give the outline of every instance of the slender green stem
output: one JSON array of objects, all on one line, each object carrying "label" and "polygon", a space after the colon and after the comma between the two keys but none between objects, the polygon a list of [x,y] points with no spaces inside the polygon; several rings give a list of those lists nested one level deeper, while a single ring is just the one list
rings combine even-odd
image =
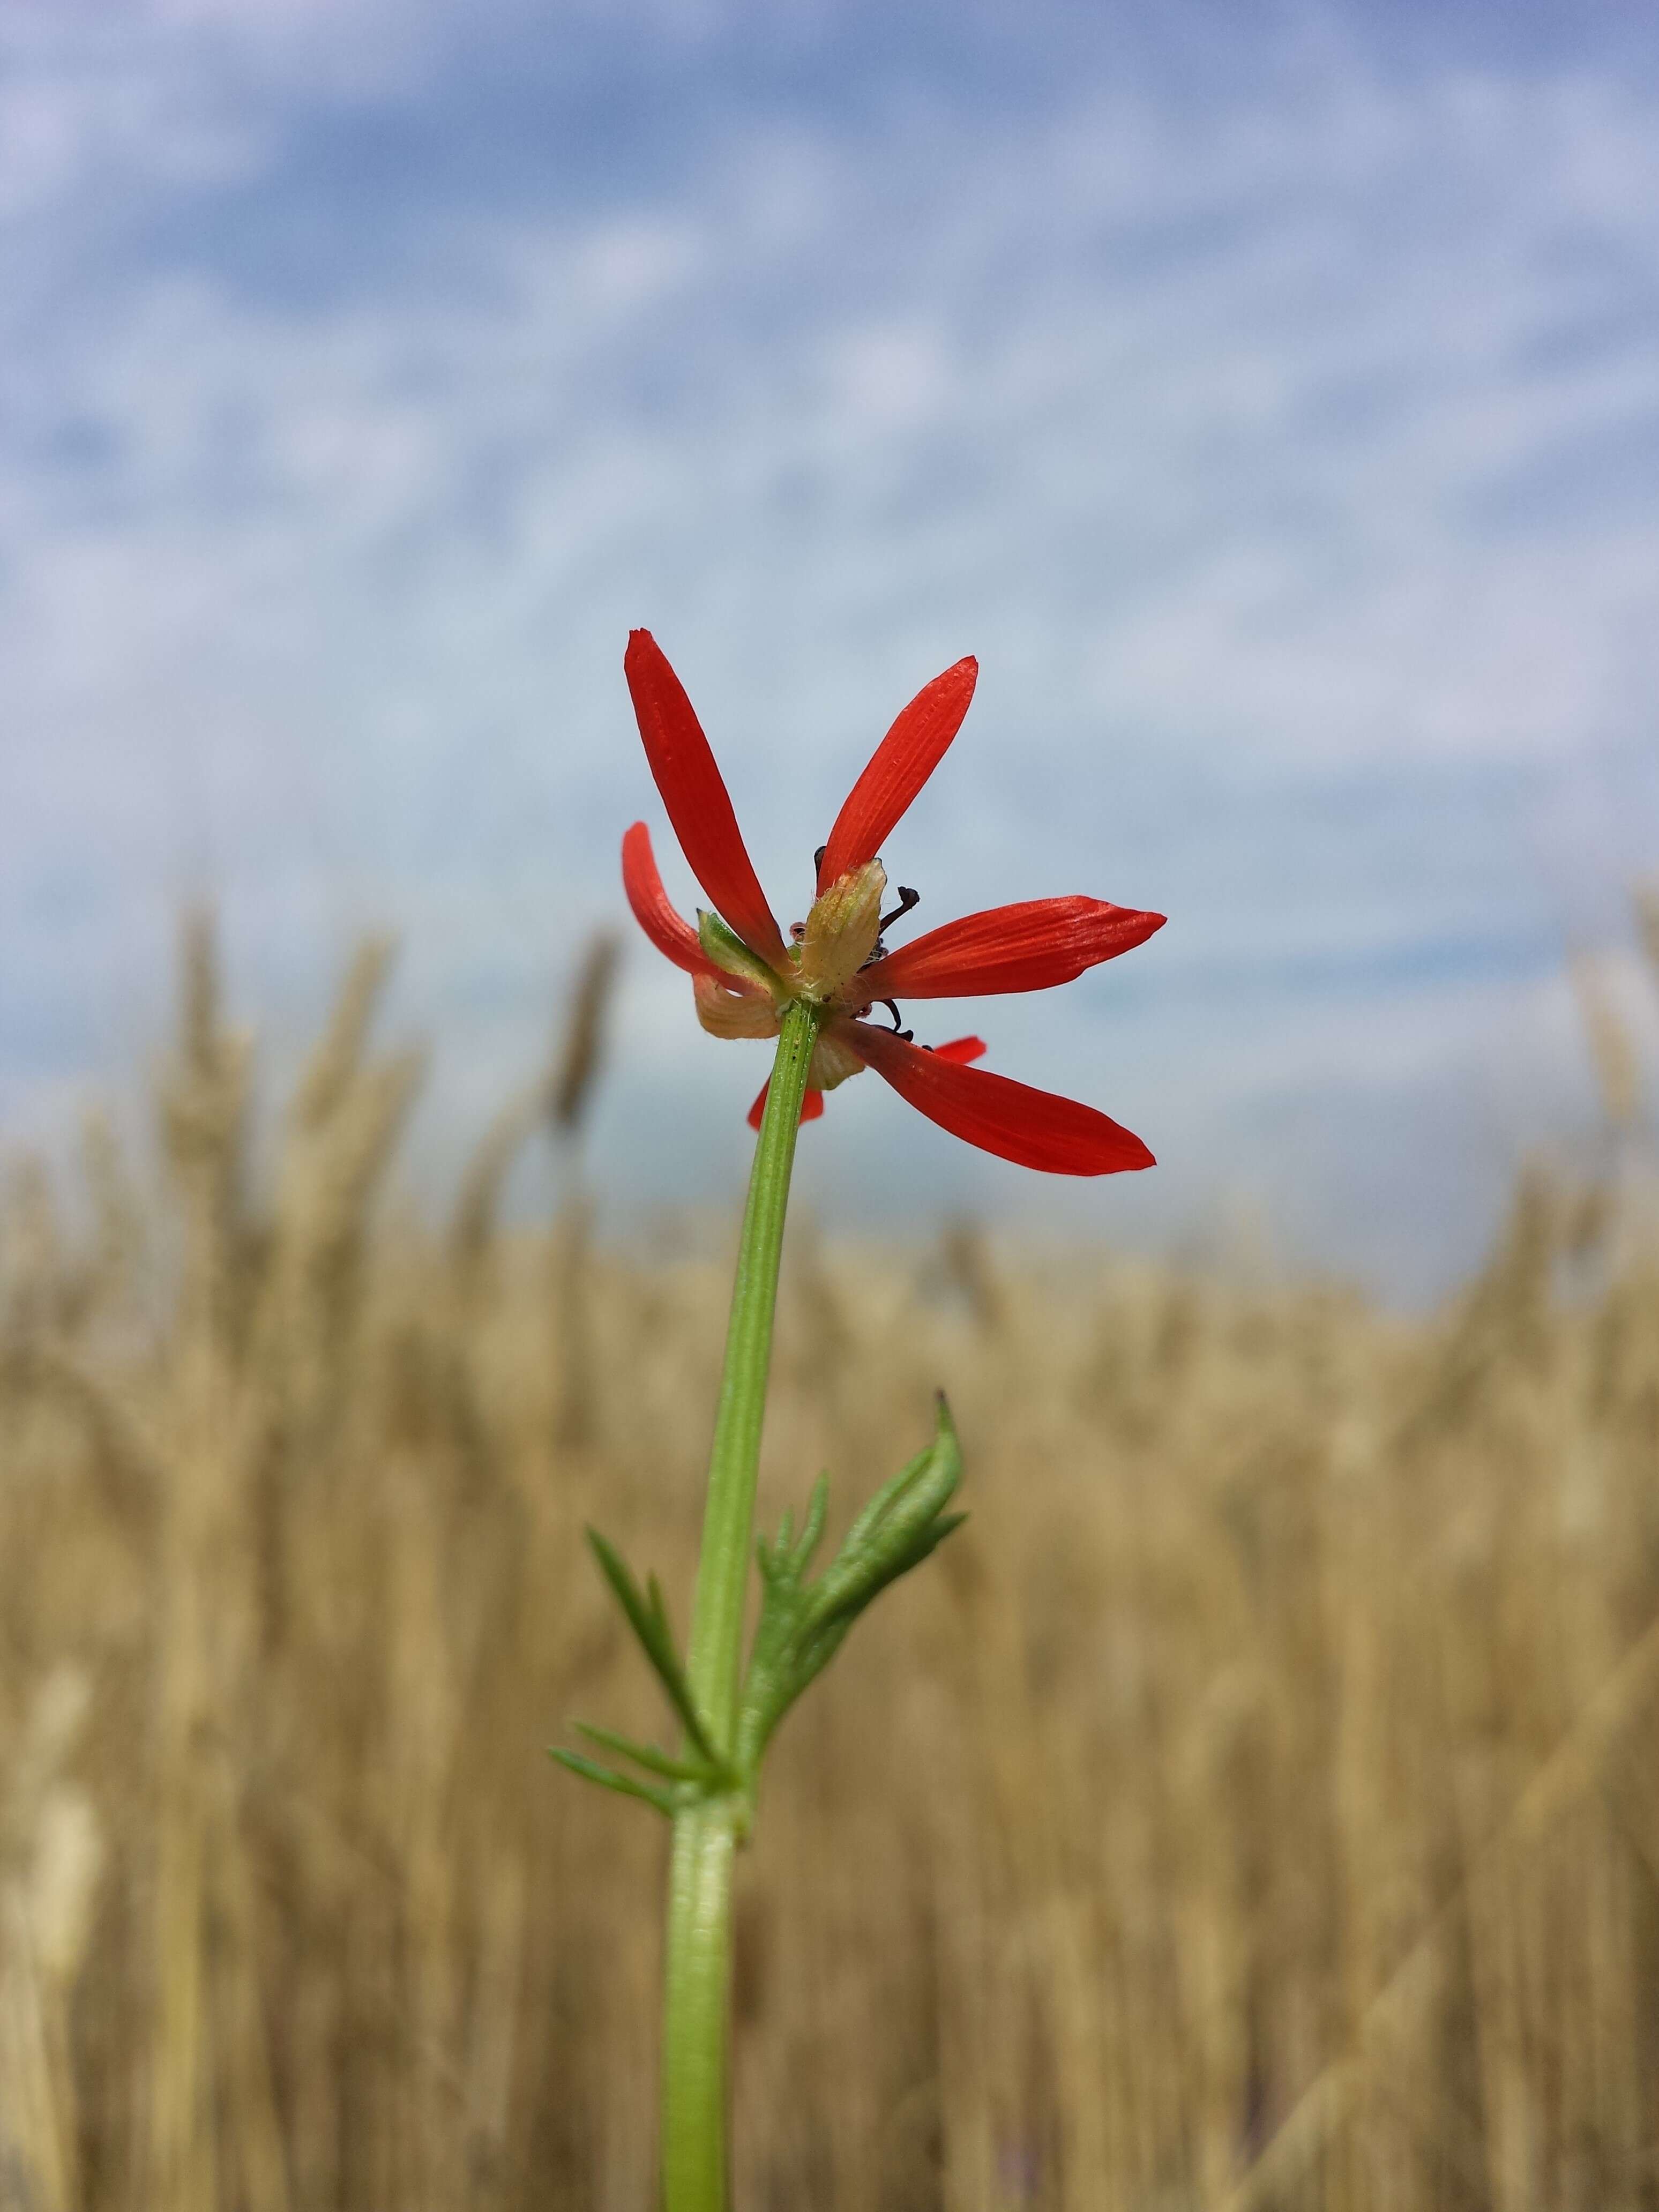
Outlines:
[{"label": "slender green stem", "polygon": [[736,1846],[736,1811],[729,1803],[713,1800],[675,1816],[670,1870],[665,1985],[661,2138],[663,2212],[728,2212],[728,2060],[732,1869]]},{"label": "slender green stem", "polygon": [[[723,1753],[734,1747],[756,1486],[786,1209],[800,1113],[820,1018],[816,1009],[798,1002],[785,1015],[744,1212],[713,1446],[688,1666],[693,1693]],[[662,2159],[664,2212],[728,2212],[727,2118],[732,1870],[744,1808],[734,1796],[704,1801],[675,1817],[669,1889],[664,2012]]]}]

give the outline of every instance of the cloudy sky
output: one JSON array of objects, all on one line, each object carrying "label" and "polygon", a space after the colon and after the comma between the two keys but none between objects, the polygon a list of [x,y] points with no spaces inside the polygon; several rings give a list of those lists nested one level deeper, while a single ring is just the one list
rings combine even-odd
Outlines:
[{"label": "cloudy sky", "polygon": [[[165,1025],[173,922],[184,900],[217,899],[237,1006],[288,1065],[358,930],[390,925],[404,946],[386,1033],[429,1038],[434,1069],[410,1170],[436,1188],[542,1044],[582,936],[620,912],[617,842],[644,814],[676,894],[692,901],[634,737],[619,666],[629,624],[653,627],[701,707],[775,906],[803,910],[813,845],[896,708],[966,650],[983,671],[964,734],[886,856],[931,921],[1001,900],[1083,890],[1171,915],[1152,945],[1054,995],[938,1010],[938,1033],[980,1027],[997,1069],[1090,1098],[1146,1136],[1163,1164],[1148,1176],[1048,1185],[955,1146],[867,1079],[807,1135],[807,1185],[826,1218],[906,1219],[964,1206],[1144,1244],[1260,1221],[1278,1247],[1412,1295],[1448,1280],[1480,1245],[1517,1156],[1584,1126],[1592,1109],[1562,963],[1569,942],[1605,945],[1638,1019],[1640,978],[1620,953],[1624,881],[1659,862],[1659,17],[1626,5],[1151,6],[604,0],[0,0],[0,1141],[47,1136],[100,1087],[135,1087]],[[702,1038],[679,976],[632,945],[592,1170],[618,1209],[739,1188],[763,1049]]]}]

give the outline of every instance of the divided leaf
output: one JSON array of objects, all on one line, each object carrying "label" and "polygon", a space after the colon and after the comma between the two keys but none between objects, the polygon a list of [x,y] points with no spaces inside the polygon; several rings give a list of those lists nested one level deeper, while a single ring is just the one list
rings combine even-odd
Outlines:
[{"label": "divided leaf", "polygon": [[671,1818],[687,1804],[726,1790],[751,1795],[766,1746],[782,1716],[834,1656],[854,1621],[881,1590],[925,1559],[968,1516],[945,1510],[961,1480],[960,1448],[943,1394],[939,1395],[933,1439],[865,1504],[830,1565],[815,1581],[806,1577],[828,1522],[828,1476],[815,1482],[798,1539],[793,1513],[785,1511],[775,1538],[756,1542],[763,1598],[745,1676],[733,1753],[722,1754],[696,1702],[673,1638],[662,1589],[653,1574],[642,1589],[615,1547],[592,1528],[587,1535],[599,1565],[684,1729],[688,1747],[678,1757],[595,1724],[575,1724],[588,1741],[656,1778],[648,1781],[559,1747],[551,1755],[572,1772],[615,1791],[642,1800]]},{"label": "divided leaf", "polygon": [[644,1801],[672,1818],[689,1796],[703,1796],[736,1786],[738,1778],[729,1760],[720,1753],[699,1709],[673,1638],[662,1589],[654,1573],[642,1593],[624,1560],[604,1537],[590,1528],[587,1538],[601,1570],[684,1729],[691,1749],[680,1759],[604,1728],[579,1722],[574,1725],[587,1740],[659,1778],[671,1787],[660,1788],[564,1748],[551,1748],[551,1756],[572,1772],[609,1789]]},{"label": "divided leaf", "polygon": [[550,1755],[558,1763],[580,1778],[614,1791],[641,1800],[672,1820],[678,1808],[667,1792],[603,1766],[580,1754],[560,1747],[549,1747]]},{"label": "divided leaf", "polygon": [[625,1562],[603,1536],[591,1528],[587,1532],[589,1544],[628,1620],[664,1687],[690,1740],[708,1766],[720,1771],[726,1765],[698,1709],[673,1640],[660,1584],[653,1573],[648,1579],[648,1596],[641,1595]]},{"label": "divided leaf", "polygon": [[938,1400],[935,1436],[930,1444],[886,1484],[860,1513],[834,1559],[816,1582],[804,1579],[824,1527],[828,1507],[827,1477],[815,1484],[800,1542],[792,1544],[793,1520],[787,1515],[775,1541],[760,1540],[757,1552],[764,1589],[761,1614],[750,1658],[738,1723],[738,1763],[746,1776],[755,1774],[769,1737],[786,1711],[837,1651],[854,1620],[883,1589],[922,1561],[967,1516],[943,1511],[961,1480],[961,1449],[942,1394]]}]

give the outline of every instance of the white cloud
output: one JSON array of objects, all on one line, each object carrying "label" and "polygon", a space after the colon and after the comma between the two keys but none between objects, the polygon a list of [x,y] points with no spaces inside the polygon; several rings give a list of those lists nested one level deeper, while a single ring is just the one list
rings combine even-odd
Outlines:
[{"label": "white cloud", "polygon": [[[253,35],[228,1],[181,0],[133,17],[126,47],[86,60],[82,17],[36,54],[9,174],[15,256],[37,276],[110,162],[179,210],[166,252],[128,247],[40,308],[5,376],[17,439],[0,457],[0,515],[16,549],[0,604],[8,720],[27,737],[0,764],[7,938],[30,976],[130,1006],[155,948],[155,914],[195,879],[220,879],[267,981],[317,971],[328,933],[375,898],[410,928],[408,993],[479,1073],[512,1031],[467,1012],[467,975],[495,973],[534,1035],[559,933],[610,908],[616,830],[653,801],[629,742],[617,662],[630,621],[657,626],[702,706],[781,904],[852,772],[908,688],[970,647],[986,668],[970,734],[918,811],[906,860],[931,842],[929,909],[1089,884],[1153,902],[1187,889],[1163,973],[1248,953],[1252,1012],[1197,1036],[1131,1004],[1126,1032],[1164,1060],[1141,1088],[1161,1112],[1189,1097],[1187,1145],[1271,1186],[1293,1165],[1250,1118],[1276,1082],[1449,1097],[1474,1029],[1555,1043],[1515,1012],[1521,963],[1292,988],[1297,961],[1538,928],[1538,900],[1501,882],[1510,778],[1560,792],[1632,739],[1659,675],[1650,608],[1659,530],[1629,483],[1652,444],[1659,332],[1659,116],[1644,92],[1590,79],[1382,81],[1339,52],[1321,82],[1196,116],[1153,94],[1081,86],[1048,113],[937,108],[884,131],[752,115],[726,144],[651,187],[589,177],[567,203],[431,204],[429,259],[299,303],[176,241],[219,179],[252,177],[281,208],[285,99],[413,99],[421,49],[456,27],[435,4],[377,76],[382,9],[271,8]],[[665,1046],[641,975],[628,1036],[636,1085],[670,1052],[712,1121],[725,1082],[697,1038]],[[1308,809],[1345,776],[1421,789],[1424,817],[1316,828]],[[1039,1080],[1094,1082],[1099,1018],[1048,1030],[1028,1008],[1004,1032],[1049,1056]],[[76,884],[94,920],[70,943],[46,880]],[[925,1182],[936,1138],[915,1128],[895,1157]],[[1276,823],[1251,792],[1301,793]]]}]

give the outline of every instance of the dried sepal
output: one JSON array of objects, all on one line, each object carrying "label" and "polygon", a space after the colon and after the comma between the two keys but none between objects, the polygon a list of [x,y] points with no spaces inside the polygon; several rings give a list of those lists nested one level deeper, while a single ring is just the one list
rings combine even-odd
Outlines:
[{"label": "dried sepal", "polygon": [[698,1021],[707,1032],[723,1040],[775,1037],[781,1028],[781,1012],[769,994],[715,976],[698,975],[692,980]]},{"label": "dried sepal", "polygon": [[799,975],[802,986],[810,995],[821,1000],[831,998],[853,979],[875,951],[880,932],[880,911],[887,879],[879,860],[872,860],[840,876],[815,902],[807,916],[801,947]]},{"label": "dried sepal", "polygon": [[830,1091],[861,1071],[866,1063],[839,1033],[842,1024],[832,1020],[820,1031],[814,1049],[808,1076],[809,1087],[821,1092]]}]

